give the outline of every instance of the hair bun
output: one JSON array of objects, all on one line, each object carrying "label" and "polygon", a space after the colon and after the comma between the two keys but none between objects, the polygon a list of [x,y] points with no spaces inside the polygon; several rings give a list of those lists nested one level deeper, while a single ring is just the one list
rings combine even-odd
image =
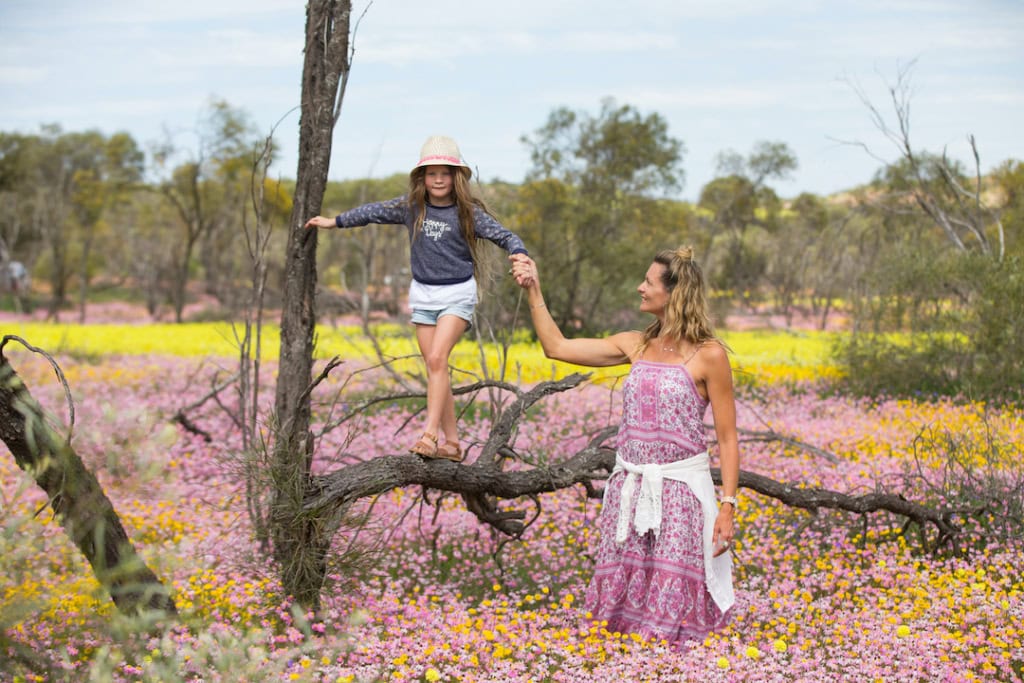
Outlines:
[{"label": "hair bun", "polygon": [[694,257],[694,249],[690,246],[684,246],[676,249],[674,253],[675,257],[680,259],[684,261],[692,261]]}]

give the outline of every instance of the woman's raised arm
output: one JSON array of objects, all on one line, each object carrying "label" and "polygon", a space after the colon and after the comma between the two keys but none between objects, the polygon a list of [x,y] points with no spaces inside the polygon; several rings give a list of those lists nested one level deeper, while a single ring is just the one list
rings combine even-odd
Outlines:
[{"label": "woman's raised arm", "polygon": [[596,367],[612,366],[631,362],[631,355],[640,340],[640,333],[635,331],[621,332],[605,338],[566,338],[558,327],[547,308],[540,285],[536,263],[529,257],[522,253],[509,256],[513,264],[512,272],[518,284],[527,290],[531,317],[536,332],[546,356],[553,359],[580,365]]}]

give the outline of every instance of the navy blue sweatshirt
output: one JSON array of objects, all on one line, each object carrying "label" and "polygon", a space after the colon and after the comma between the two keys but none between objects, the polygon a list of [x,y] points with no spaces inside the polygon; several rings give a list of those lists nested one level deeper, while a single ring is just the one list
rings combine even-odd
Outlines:
[{"label": "navy blue sweatshirt", "polygon": [[[414,216],[409,207],[406,197],[402,196],[391,200],[366,204],[342,213],[335,217],[336,227],[343,228],[362,226],[373,223],[403,225],[407,227],[411,242],[411,268],[414,279],[424,284],[437,285],[457,284],[473,278],[474,265],[469,247],[462,234],[457,206],[437,207],[427,203],[423,226],[419,234],[413,239]],[[490,240],[510,254],[528,253],[521,239],[480,208],[474,208],[474,224],[476,237]]]}]

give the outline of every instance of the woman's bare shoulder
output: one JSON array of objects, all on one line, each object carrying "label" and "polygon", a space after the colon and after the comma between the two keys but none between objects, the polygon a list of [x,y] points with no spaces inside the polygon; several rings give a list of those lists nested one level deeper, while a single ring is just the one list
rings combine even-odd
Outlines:
[{"label": "woman's bare shoulder", "polygon": [[643,337],[643,333],[636,330],[629,330],[616,333],[610,336],[609,340],[614,342],[619,349],[629,358],[631,362],[636,360],[639,353],[639,347]]},{"label": "woman's bare shoulder", "polygon": [[722,341],[716,338],[712,338],[701,343],[696,355],[702,362],[712,366],[723,366],[728,367],[731,365],[730,360],[730,350]]}]

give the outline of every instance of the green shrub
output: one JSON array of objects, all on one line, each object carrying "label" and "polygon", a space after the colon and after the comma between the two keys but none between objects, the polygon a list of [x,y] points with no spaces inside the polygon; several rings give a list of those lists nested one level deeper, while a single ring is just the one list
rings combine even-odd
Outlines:
[{"label": "green shrub", "polygon": [[[1024,260],[1014,255],[999,263],[984,255],[957,255],[930,263],[927,269],[907,264],[919,278],[903,278],[894,286],[861,306],[854,333],[838,341],[833,355],[845,373],[845,389],[857,394],[909,396],[923,394],[959,395],[999,400],[1016,400],[1024,395]],[[885,327],[869,324],[882,318],[890,322]],[[905,334],[887,333],[895,327],[910,330]]]}]

